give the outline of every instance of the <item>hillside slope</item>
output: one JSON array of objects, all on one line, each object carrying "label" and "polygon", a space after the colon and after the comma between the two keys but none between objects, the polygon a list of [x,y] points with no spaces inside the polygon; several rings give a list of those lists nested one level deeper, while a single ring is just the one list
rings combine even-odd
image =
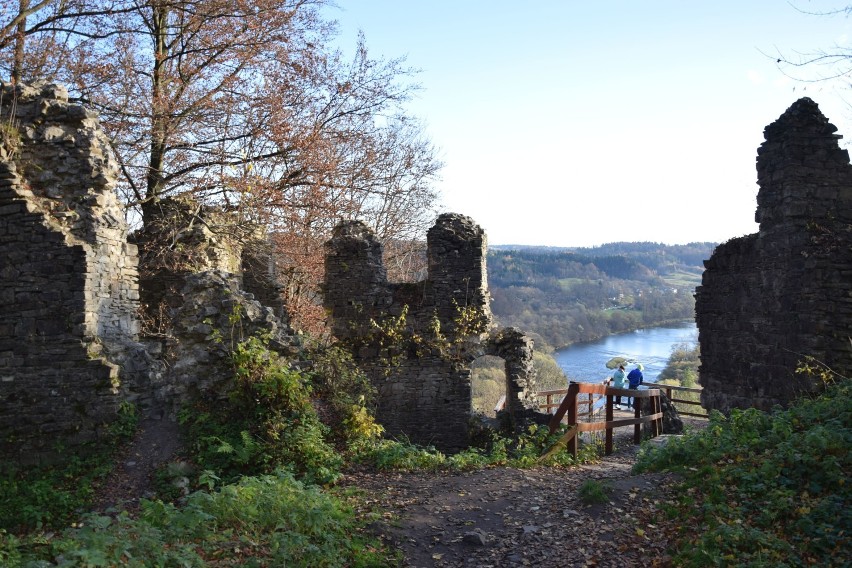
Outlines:
[{"label": "hillside slope", "polygon": [[489,248],[488,257],[488,277],[492,300],[492,310],[499,324],[519,327],[540,337],[550,345],[557,348],[576,342],[593,340],[607,335],[694,317],[694,289],[700,283],[703,270],[703,260],[711,255],[715,245],[711,243],[694,243],[687,245],[665,245],[654,243],[613,243],[593,248],[562,249],[545,247],[501,246]]}]

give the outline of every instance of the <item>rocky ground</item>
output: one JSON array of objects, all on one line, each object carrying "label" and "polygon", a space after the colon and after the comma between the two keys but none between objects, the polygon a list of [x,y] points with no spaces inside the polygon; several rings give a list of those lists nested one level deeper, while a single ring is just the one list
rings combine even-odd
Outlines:
[{"label": "rocky ground", "polygon": [[[522,470],[500,467],[465,473],[376,473],[352,475],[345,482],[365,491],[369,502],[386,512],[384,521],[373,525],[374,531],[405,553],[404,567],[594,566],[598,567],[665,566],[671,564],[666,550],[673,527],[666,527],[661,507],[672,495],[671,485],[675,480],[671,474],[630,474],[639,449],[630,442],[632,429],[616,432],[616,452],[596,464],[570,468],[539,468]],[[610,488],[608,504],[586,505],[581,500],[577,489],[587,479],[597,480]]]}]

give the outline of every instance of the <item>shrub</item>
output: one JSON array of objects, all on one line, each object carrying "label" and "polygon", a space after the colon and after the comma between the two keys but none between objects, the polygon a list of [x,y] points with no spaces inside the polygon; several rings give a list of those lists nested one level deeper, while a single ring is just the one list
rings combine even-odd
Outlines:
[{"label": "shrub", "polygon": [[372,410],[374,406],[375,388],[363,372],[355,365],[349,352],[338,344],[325,349],[316,349],[310,355],[313,365],[311,379],[315,394],[331,407],[334,414],[331,421],[334,437],[345,444],[354,444],[376,439],[382,435],[383,429],[375,420]]},{"label": "shrub", "polygon": [[642,451],[636,470],[669,470],[681,472],[685,479],[679,504],[681,519],[701,529],[686,535],[678,544],[678,560],[681,565],[727,564],[733,561],[746,565],[845,565],[849,562],[852,490],[847,482],[852,465],[849,449],[852,445],[852,382],[846,380],[828,388],[822,396],[802,400],[788,409],[766,413],[755,410],[734,410],[728,419],[714,411],[707,429],[678,441],[674,440],[661,449]]},{"label": "shrub", "polygon": [[135,520],[125,513],[113,517],[92,514],[57,535],[16,538],[0,532],[0,560],[4,567],[14,568],[26,566],[171,566],[198,567],[215,565],[230,566],[391,566],[397,564],[378,541],[362,536],[362,526],[354,520],[353,511],[344,503],[312,486],[306,486],[295,480],[290,473],[278,471],[271,475],[243,478],[239,483],[225,486],[217,493],[196,492],[190,495],[182,508],[159,501],[142,501],[140,517]]},{"label": "shrub", "polygon": [[252,336],[236,345],[232,353],[235,376],[234,386],[229,396],[229,404],[199,402],[197,406],[182,414],[182,421],[189,427],[190,437],[200,468],[210,470],[227,482],[239,476],[270,472],[280,467],[289,468],[308,482],[329,483],[337,479],[342,461],[340,456],[326,440],[329,431],[321,422],[312,404],[309,381],[301,372],[287,367],[268,347],[266,337]]}]

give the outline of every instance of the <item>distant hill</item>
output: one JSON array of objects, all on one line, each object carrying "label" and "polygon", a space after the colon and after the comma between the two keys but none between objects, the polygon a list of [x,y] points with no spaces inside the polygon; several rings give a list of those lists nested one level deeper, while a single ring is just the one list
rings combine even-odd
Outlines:
[{"label": "distant hill", "polygon": [[710,257],[716,244],[707,242],[676,245],[643,242],[631,243],[620,242],[585,248],[567,248],[514,245],[491,246],[488,253],[488,275],[494,315],[501,325],[516,326],[540,336],[552,346],[559,347],[580,341],[593,340],[610,334],[694,317],[694,290],[701,280],[704,260]]}]

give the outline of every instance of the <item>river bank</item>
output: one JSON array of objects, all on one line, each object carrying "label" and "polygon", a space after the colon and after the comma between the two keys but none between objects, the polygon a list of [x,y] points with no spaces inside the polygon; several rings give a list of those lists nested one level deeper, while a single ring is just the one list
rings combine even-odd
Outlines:
[{"label": "river bank", "polygon": [[595,341],[577,343],[555,351],[552,355],[569,380],[583,382],[599,382],[611,375],[612,370],[606,368],[606,363],[614,357],[623,357],[643,365],[646,382],[655,382],[659,374],[665,367],[674,347],[681,344],[693,345],[697,342],[698,330],[694,321],[681,321],[675,323],[636,330],[608,336]]}]

